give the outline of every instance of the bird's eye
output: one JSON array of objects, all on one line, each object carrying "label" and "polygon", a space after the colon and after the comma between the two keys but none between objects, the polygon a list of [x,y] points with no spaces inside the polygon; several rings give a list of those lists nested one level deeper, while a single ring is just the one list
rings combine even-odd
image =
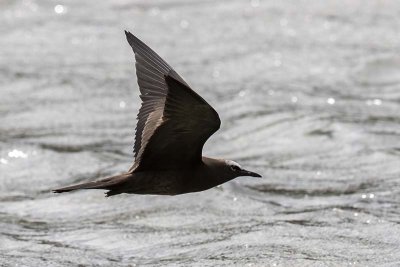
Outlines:
[{"label": "bird's eye", "polygon": [[241,170],[240,167],[236,166],[237,165],[232,165],[231,168],[233,171],[240,171]]}]

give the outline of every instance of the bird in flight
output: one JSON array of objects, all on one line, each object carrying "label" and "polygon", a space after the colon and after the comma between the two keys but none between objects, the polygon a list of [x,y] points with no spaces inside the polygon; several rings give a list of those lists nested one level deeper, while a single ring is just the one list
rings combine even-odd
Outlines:
[{"label": "bird in flight", "polygon": [[173,68],[156,53],[131,33],[125,30],[126,37],[135,55],[137,80],[140,90],[142,103],[137,117],[138,121],[136,128],[134,150],[135,160],[130,169],[125,173],[93,181],[65,187],[53,190],[56,194],[81,189],[100,189],[107,190],[106,197],[123,193],[138,194],[175,195],[201,191],[217,186],[240,176],[262,177],[258,174],[244,169],[237,163],[230,160],[210,158],[202,156],[202,151],[204,144],[210,136],[218,130],[221,122],[217,112],[182,79]]}]

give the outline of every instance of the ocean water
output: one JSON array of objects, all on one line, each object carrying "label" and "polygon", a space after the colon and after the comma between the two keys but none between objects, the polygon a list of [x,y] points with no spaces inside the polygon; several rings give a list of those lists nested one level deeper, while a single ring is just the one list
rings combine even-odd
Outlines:
[{"label": "ocean water", "polygon": [[[0,266],[400,266],[400,3],[396,1],[238,1],[171,0],[167,1],[62,1],[8,0],[0,3]],[[263,175],[263,179],[243,177],[204,192],[171,197],[160,196],[120,195],[106,199],[102,191],[81,191],[64,194],[51,194],[53,188],[126,171],[131,166],[134,129],[139,105],[133,54],[125,39],[124,29],[134,33],[170,63],[220,114],[223,127],[207,142],[203,153],[208,156],[231,159]]]}]

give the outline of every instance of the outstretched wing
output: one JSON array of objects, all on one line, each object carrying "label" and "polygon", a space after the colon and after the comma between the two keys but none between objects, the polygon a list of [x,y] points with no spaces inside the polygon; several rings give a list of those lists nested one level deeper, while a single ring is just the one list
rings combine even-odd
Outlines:
[{"label": "outstretched wing", "polygon": [[168,88],[165,81],[164,76],[171,72],[171,76],[183,83],[185,82],[167,63],[145,44],[132,34],[129,32],[125,31],[126,37],[135,54],[137,80],[141,93],[142,105],[137,117],[138,121],[136,129],[134,150],[135,158],[137,157],[142,143],[142,136],[146,122],[150,114],[155,111],[157,107],[161,108],[166,97]]},{"label": "outstretched wing", "polygon": [[218,114],[206,101],[193,91],[179,75],[159,56],[131,33],[126,32],[127,39],[135,54],[136,64],[136,71],[141,94],[142,105],[139,111],[134,146],[135,162],[131,169],[136,171],[149,169],[156,170],[174,169],[188,167],[199,162],[201,158],[202,148],[207,139],[220,128],[220,120]]}]

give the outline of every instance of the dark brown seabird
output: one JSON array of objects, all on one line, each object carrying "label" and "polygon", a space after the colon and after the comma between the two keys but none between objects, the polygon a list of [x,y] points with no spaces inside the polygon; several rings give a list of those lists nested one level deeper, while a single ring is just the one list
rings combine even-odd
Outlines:
[{"label": "dark brown seabird", "polygon": [[175,195],[206,190],[241,176],[261,177],[259,174],[242,169],[240,165],[231,160],[217,159],[202,156],[202,148],[209,137],[220,128],[220,120],[218,114],[204,99],[191,89],[187,83],[159,56],[151,49],[136,37],[129,32],[125,31],[127,39],[135,54],[137,79],[141,94],[142,103],[138,116],[134,148],[135,160],[131,168],[126,173],[89,182],[56,189],[56,193],[66,192],[79,189],[99,189],[110,190],[105,194],[109,196],[122,193],[143,194]]}]

